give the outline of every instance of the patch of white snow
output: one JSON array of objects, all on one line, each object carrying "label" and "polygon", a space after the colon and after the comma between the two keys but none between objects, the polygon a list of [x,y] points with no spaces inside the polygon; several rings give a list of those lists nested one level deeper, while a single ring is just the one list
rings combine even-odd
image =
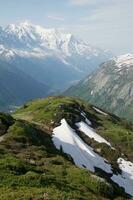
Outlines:
[{"label": "patch of white snow", "polygon": [[108,114],[95,107],[92,108],[95,110],[99,113],[107,116]]},{"label": "patch of white snow", "polygon": [[111,179],[115,182],[120,186],[124,188],[126,192],[132,196],[133,196],[133,163],[129,161],[124,160],[123,158],[119,158],[117,161],[119,165],[119,168],[122,170],[122,174],[117,175],[113,175]]},{"label": "patch of white snow", "polygon": [[93,149],[84,142],[82,140],[76,133],[68,124],[65,119],[62,119],[61,121],[61,125],[53,129],[53,137],[52,139],[57,149],[60,149],[62,146],[63,151],[68,154],[72,157],[76,165],[80,167],[84,167],[94,172],[96,167],[101,169],[108,173],[112,173],[111,166],[107,163],[105,162],[104,158],[103,158],[94,152]]},{"label": "patch of white snow", "polygon": [[85,119],[85,121],[89,126],[92,125],[91,121],[87,119],[86,114],[83,112],[81,112],[81,114]]},{"label": "patch of white snow", "polygon": [[100,143],[105,143],[110,146],[112,145],[108,142],[102,137],[95,132],[94,129],[93,129],[84,122],[82,121],[77,123],[76,124],[76,125],[80,131],[81,131],[86,135],[91,138],[92,138],[96,141]]}]

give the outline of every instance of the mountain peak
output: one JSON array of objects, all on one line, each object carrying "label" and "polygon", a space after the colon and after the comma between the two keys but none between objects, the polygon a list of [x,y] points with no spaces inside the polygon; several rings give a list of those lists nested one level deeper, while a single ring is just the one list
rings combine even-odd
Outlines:
[{"label": "mountain peak", "polygon": [[15,34],[20,33],[24,32],[22,33],[29,31],[27,32],[31,31],[31,29],[36,25],[34,25],[27,21],[23,21],[25,22],[22,22],[18,24],[9,24],[4,30],[5,32],[9,34],[13,34],[14,33]]},{"label": "mountain peak", "polygon": [[33,24],[28,20],[26,20],[22,22],[21,21],[20,25],[25,26],[32,26]]},{"label": "mountain peak", "polygon": [[131,53],[127,53],[129,54],[122,55],[109,60],[109,61],[103,63],[97,71],[93,74],[84,79],[76,85],[67,90],[65,94],[68,94],[72,96],[78,96],[88,101],[93,104],[111,112],[112,112],[120,117],[125,118],[131,121],[133,121],[132,117],[133,113],[132,105],[133,103],[133,87],[132,89],[133,81],[133,54]]},{"label": "mountain peak", "polygon": [[92,46],[86,42],[82,42],[84,41],[78,39],[70,33],[65,33],[61,31],[58,29],[51,28],[51,29],[44,28],[41,26],[32,24],[30,21],[26,20],[26,21],[20,23],[16,25],[17,24],[12,24],[8,25],[5,29],[3,29],[2,39],[8,48],[16,48],[16,46],[20,48],[26,48],[31,49],[35,48],[44,49],[44,50],[49,49],[55,52],[56,54],[59,53],[59,56],[63,55],[63,57],[66,57],[74,55],[85,56],[90,60],[91,57],[97,57],[101,55],[102,55],[109,58],[108,53],[106,55],[105,51],[98,48]]},{"label": "mountain peak", "polygon": [[125,54],[117,57],[113,60],[115,61],[118,68],[121,68],[126,67],[127,68],[133,66],[133,53],[127,53],[129,54]]}]

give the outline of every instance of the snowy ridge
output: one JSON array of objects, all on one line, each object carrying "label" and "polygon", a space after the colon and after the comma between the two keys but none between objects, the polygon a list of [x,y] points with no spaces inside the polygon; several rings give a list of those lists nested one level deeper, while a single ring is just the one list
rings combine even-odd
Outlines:
[{"label": "snowy ridge", "polygon": [[59,30],[53,28],[51,29],[44,28],[40,26],[32,24],[28,22],[17,24],[11,24],[5,28],[0,28],[0,58],[13,66],[20,69],[30,76],[31,76],[36,80],[48,86],[54,90],[62,91],[66,89],[77,82],[81,79],[87,74],[89,74],[95,70],[101,62],[108,60],[112,55],[108,52],[92,46],[86,42],[80,40],[75,37],[69,33],[64,33]]},{"label": "snowy ridge", "polygon": [[114,59],[115,62],[117,67],[120,69],[127,67],[126,68],[133,66],[133,54],[124,54],[126,55],[122,55],[115,58]]},{"label": "snowy ridge", "polygon": [[98,48],[96,48],[92,46],[86,42],[84,42],[74,37],[72,34],[68,33],[64,33],[59,30],[55,29],[47,29],[42,27],[38,25],[31,24],[31,23],[27,21],[17,25],[13,24],[8,25],[6,28],[1,28],[0,31],[0,44],[2,44],[7,48],[12,48],[22,50],[26,50],[31,51],[35,49],[33,48],[37,48],[41,51],[48,52],[54,53],[63,59],[69,57],[77,55],[86,57],[89,61],[92,57],[96,57],[100,56],[109,58],[110,57],[110,53],[105,50],[102,50]]},{"label": "snowy ridge", "polygon": [[0,56],[6,58],[7,60],[10,59],[15,56],[15,52],[13,50],[5,48],[3,45],[0,45]]},{"label": "snowy ridge", "polygon": [[[53,142],[57,149],[58,149],[62,148],[63,152],[67,153],[68,154],[73,158],[74,162],[77,166],[82,168],[86,168],[91,171],[94,172],[96,167],[101,169],[111,175],[111,179],[121,187],[123,187],[127,193],[133,196],[133,163],[132,163],[121,158],[120,157],[117,161],[119,165],[119,167],[122,171],[122,174],[115,174],[113,173],[111,165],[102,157],[96,153],[95,153],[93,149],[88,145],[76,134],[76,130],[72,129],[66,121],[67,120],[63,119],[61,121],[61,125],[53,129],[53,136],[52,138]],[[81,131],[83,131],[88,137],[92,137],[98,142],[104,142],[110,146],[110,143],[109,143],[103,138],[97,134],[91,129],[87,123],[83,122],[79,122],[77,125]],[[85,116],[84,112],[83,115]]]},{"label": "snowy ridge", "polygon": [[65,56],[69,56],[74,53],[76,53],[80,55],[88,54],[90,57],[90,55],[97,56],[102,53],[106,53],[105,54],[108,52],[93,47],[87,43],[84,42],[75,38],[74,36],[69,33],[67,34],[60,31],[56,29],[46,29],[40,26],[32,24],[28,22],[24,22],[17,25],[13,24],[10,25],[3,29],[3,33],[6,34],[6,39],[11,38],[11,36],[14,40],[19,38],[20,42],[26,43],[25,42],[28,44],[25,44],[27,47],[32,48],[33,43],[34,45],[38,43],[38,46],[40,46],[40,48],[47,48],[61,53]]},{"label": "snowy ridge", "polygon": [[43,51],[37,49],[33,49],[33,51],[22,50],[6,48],[2,45],[0,45],[0,56],[4,58],[5,58],[5,59],[10,61],[11,60],[16,56],[27,58],[25,57],[33,58],[31,57],[37,58],[41,58],[39,59],[44,58],[49,55],[47,54]]}]

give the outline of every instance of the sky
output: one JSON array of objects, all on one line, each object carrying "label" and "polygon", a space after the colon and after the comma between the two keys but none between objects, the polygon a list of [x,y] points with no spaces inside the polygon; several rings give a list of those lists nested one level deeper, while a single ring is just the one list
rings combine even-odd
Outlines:
[{"label": "sky", "polygon": [[133,0],[0,0],[0,26],[7,26],[8,24],[24,22],[25,21],[29,21],[34,24],[40,25],[46,28],[57,28],[67,33],[71,33],[83,40],[88,42],[92,45],[104,49],[109,49],[113,53],[118,55],[128,53],[133,53]]}]

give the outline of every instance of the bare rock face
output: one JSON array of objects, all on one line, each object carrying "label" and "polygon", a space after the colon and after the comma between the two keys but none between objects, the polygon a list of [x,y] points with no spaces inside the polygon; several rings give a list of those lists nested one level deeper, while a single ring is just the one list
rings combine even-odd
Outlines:
[{"label": "bare rock face", "polygon": [[133,106],[132,108],[133,100],[133,54],[125,54],[127,55],[120,56],[106,62],[102,64],[100,68],[96,71],[96,73],[90,76],[89,76],[84,80],[80,82],[75,86],[71,87],[66,93],[67,94],[81,97],[82,98],[97,106],[98,106],[107,111],[112,112],[117,115],[121,117],[126,118],[132,121],[133,117]]}]

